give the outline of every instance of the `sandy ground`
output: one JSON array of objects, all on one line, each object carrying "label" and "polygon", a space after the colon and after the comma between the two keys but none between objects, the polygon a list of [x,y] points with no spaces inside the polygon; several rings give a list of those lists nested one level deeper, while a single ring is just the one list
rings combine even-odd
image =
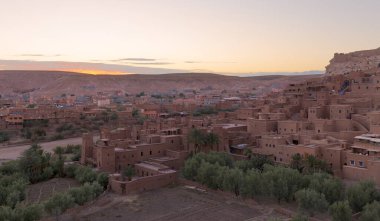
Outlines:
[{"label": "sandy ground", "polygon": [[[24,150],[28,149],[31,145],[29,144],[27,145],[13,146],[0,148],[0,163],[3,161],[14,160],[18,158]],[[76,138],[71,138],[60,140],[48,142],[40,143],[39,144],[45,151],[52,152],[55,147],[58,146],[65,146],[69,144],[77,145],[82,143],[82,137],[78,137]]]},{"label": "sandy ground", "polygon": [[270,218],[279,218],[281,221],[289,219],[283,215],[276,212],[273,208],[255,203],[248,202],[236,197],[227,197],[211,192],[201,192],[196,190],[188,189],[183,186],[176,186],[178,187],[163,188],[138,194],[123,196],[111,193],[108,193],[89,205],[77,208],[67,212],[59,218],[62,221],[100,221],[104,220],[111,221],[122,220],[145,221],[196,221],[200,220],[211,221],[249,221],[264,221]]}]

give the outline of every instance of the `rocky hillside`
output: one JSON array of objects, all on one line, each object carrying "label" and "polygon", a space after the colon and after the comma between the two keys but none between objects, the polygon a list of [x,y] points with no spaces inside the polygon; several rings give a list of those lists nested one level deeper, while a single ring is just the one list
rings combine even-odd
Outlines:
[{"label": "rocky hillside", "polygon": [[341,53],[336,53],[328,66],[326,66],[326,75],[338,75],[343,74],[354,71],[363,70],[363,71],[373,69],[380,67],[380,48],[372,50],[366,50],[348,53],[347,54]]},{"label": "rocky hillside", "polygon": [[178,90],[189,89],[193,89],[198,90],[204,88],[225,89],[232,89],[237,90],[261,87],[267,90],[284,88],[289,83],[293,83],[300,82],[306,79],[321,76],[319,75],[289,76],[278,75],[274,76],[241,77],[204,73],[184,73],[156,75],[91,75],[78,73],[54,71],[0,71],[0,94],[9,94],[31,92],[35,94],[58,95],[63,93],[86,94],[94,94],[99,91],[116,90],[121,90],[130,93],[138,93],[142,91],[149,92],[165,92],[174,89]]}]

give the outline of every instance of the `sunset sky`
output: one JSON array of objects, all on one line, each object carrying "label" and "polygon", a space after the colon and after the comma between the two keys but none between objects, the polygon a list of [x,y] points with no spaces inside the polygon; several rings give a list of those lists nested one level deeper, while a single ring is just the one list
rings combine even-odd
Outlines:
[{"label": "sunset sky", "polygon": [[236,73],[323,70],[335,52],[347,52],[380,47],[380,0],[374,0],[151,0],[0,0],[0,69],[33,69],[98,70],[103,68],[91,63],[105,63],[104,68],[111,72],[138,72],[139,69],[128,69],[129,66],[158,68],[192,71],[209,71],[221,73]]}]

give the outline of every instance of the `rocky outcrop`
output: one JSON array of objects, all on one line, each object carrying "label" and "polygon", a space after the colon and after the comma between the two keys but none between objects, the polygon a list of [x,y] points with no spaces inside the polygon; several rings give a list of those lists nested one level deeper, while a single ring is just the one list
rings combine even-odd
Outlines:
[{"label": "rocky outcrop", "polygon": [[380,67],[380,48],[372,50],[368,50],[353,52],[345,54],[343,53],[335,53],[333,59],[331,59],[329,64],[326,68],[326,75],[340,75],[355,71],[365,71],[373,69],[376,69]]}]

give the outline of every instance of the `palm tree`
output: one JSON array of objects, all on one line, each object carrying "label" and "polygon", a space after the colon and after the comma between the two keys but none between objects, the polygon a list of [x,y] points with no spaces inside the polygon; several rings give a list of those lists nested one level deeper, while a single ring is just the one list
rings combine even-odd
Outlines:
[{"label": "palm tree", "polygon": [[189,143],[190,143],[194,144],[195,148],[195,153],[198,153],[201,149],[201,148],[205,143],[206,142],[204,133],[201,130],[197,129],[191,129],[191,130],[188,135],[188,139]]},{"label": "palm tree", "polygon": [[208,133],[205,137],[204,141],[205,145],[213,147],[215,145],[219,144],[219,138],[217,134],[213,133]]},{"label": "palm tree", "polygon": [[291,166],[291,168],[296,169],[300,172],[302,172],[302,171],[304,167],[304,161],[302,157],[299,153],[292,155]]}]

